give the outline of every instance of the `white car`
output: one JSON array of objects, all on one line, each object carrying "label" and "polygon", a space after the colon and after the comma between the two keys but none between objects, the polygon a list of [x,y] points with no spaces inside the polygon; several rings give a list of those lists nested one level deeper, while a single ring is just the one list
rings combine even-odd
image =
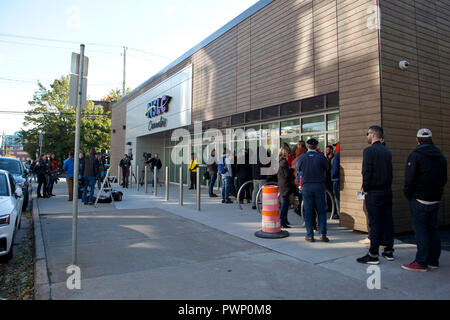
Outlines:
[{"label": "white car", "polygon": [[13,256],[13,243],[15,234],[18,228],[20,228],[21,214],[22,216],[23,195],[21,187],[15,185],[15,182],[12,174],[4,170],[0,170],[0,258],[10,260]]}]

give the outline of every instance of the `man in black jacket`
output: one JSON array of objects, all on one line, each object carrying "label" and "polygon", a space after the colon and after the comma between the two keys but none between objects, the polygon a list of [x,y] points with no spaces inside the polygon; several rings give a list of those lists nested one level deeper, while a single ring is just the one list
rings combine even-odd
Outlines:
[{"label": "man in black jacket", "polygon": [[417,134],[416,141],[418,145],[408,158],[405,171],[405,177],[404,194],[409,200],[411,214],[417,245],[417,252],[415,261],[410,264],[404,264],[401,268],[412,271],[427,271],[428,268],[435,269],[439,267],[439,259],[441,251],[441,244],[438,229],[438,214],[441,200],[445,185],[447,181],[447,161],[439,149],[433,143],[431,130],[423,128],[419,130]]},{"label": "man in black jacket", "polygon": [[369,226],[370,249],[367,255],[357,259],[358,263],[379,264],[379,247],[384,236],[384,243],[385,247],[382,256],[389,261],[394,261],[393,251],[394,237],[394,231],[392,211],[392,181],[393,177],[392,160],[392,153],[381,143],[384,136],[382,128],[378,126],[371,126],[367,133],[367,142],[372,145],[366,148],[363,153],[363,161],[362,168],[363,184],[362,188],[365,195],[365,203],[368,214]]},{"label": "man in black jacket", "polygon": [[[83,188],[82,200],[85,205],[90,204],[88,205],[93,205],[93,198],[96,178],[99,172],[100,165],[98,160],[95,156],[96,152],[95,148],[92,148],[89,156],[85,158],[83,172],[84,187]],[[87,197],[87,191],[88,185],[90,190],[89,199]]]}]

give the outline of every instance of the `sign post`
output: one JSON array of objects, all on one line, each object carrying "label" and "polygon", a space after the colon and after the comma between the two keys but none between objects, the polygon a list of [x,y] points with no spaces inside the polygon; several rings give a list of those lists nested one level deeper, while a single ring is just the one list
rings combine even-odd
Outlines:
[{"label": "sign post", "polygon": [[[76,265],[77,257],[77,230],[78,208],[78,196],[79,174],[79,162],[80,140],[80,121],[83,96],[87,93],[82,89],[87,89],[83,85],[83,75],[87,73],[87,65],[85,71],[85,60],[84,53],[85,45],[81,43],[78,64],[76,59],[73,58],[76,54],[72,54],[72,62],[71,70],[76,72],[78,75],[78,82],[76,94],[77,97],[76,102],[76,128],[75,132],[74,171],[74,179],[73,192],[75,196],[74,198],[72,212],[73,216],[72,225],[72,265]],[[75,96],[75,92],[71,92],[71,96]]]}]

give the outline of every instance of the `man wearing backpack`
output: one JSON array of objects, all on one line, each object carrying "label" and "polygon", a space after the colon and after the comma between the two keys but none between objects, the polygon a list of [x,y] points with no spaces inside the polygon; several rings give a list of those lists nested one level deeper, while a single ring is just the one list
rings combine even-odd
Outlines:
[{"label": "man wearing backpack", "polygon": [[234,202],[229,199],[230,190],[232,181],[232,169],[230,155],[230,151],[228,150],[224,150],[224,154],[219,161],[218,167],[218,171],[220,175],[221,173],[223,183],[222,190],[222,203],[232,203]]}]

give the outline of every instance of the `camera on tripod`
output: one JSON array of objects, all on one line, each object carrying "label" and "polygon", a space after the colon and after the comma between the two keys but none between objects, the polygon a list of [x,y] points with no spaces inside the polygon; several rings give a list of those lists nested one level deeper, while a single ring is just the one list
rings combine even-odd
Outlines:
[{"label": "camera on tripod", "polygon": [[144,152],[143,155],[144,161],[145,163],[149,163],[151,159],[152,158],[151,153]]}]

